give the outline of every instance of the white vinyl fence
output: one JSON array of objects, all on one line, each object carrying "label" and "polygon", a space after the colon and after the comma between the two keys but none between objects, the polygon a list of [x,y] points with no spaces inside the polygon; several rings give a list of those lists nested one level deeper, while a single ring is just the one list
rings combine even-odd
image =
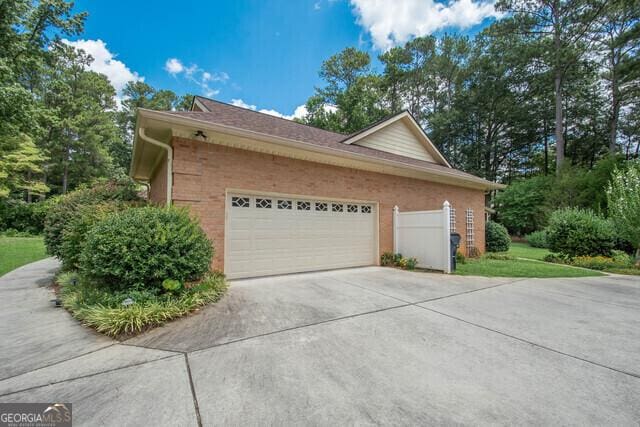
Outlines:
[{"label": "white vinyl fence", "polygon": [[398,206],[394,207],[394,252],[402,254],[406,258],[416,257],[418,267],[444,271],[446,273],[451,273],[450,244],[450,204],[445,200],[442,210],[400,212]]}]

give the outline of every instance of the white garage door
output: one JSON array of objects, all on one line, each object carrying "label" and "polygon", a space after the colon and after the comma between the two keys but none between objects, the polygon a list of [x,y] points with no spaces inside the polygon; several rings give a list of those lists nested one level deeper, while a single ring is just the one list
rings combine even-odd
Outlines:
[{"label": "white garage door", "polygon": [[376,264],[376,219],[375,204],[288,197],[239,194],[228,194],[227,199],[227,213],[225,235],[225,272],[229,278],[247,277],[369,265]]}]

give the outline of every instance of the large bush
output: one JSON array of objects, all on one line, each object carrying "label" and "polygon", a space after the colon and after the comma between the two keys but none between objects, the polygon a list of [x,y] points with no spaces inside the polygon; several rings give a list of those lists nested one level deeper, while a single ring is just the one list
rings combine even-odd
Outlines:
[{"label": "large bush", "polygon": [[616,170],[607,189],[607,195],[609,206],[610,217],[618,229],[621,237],[632,243],[636,249],[636,261],[640,266],[640,161],[635,161],[629,165],[626,171]]},{"label": "large bush", "polygon": [[511,240],[506,228],[502,225],[492,221],[487,221],[485,229],[485,238],[486,250],[489,252],[503,252],[509,250]]},{"label": "large bush", "polygon": [[44,239],[47,251],[51,255],[62,258],[63,254],[61,249],[63,232],[69,223],[75,220],[76,217],[81,214],[83,207],[91,206],[110,201],[135,201],[139,200],[136,186],[131,180],[125,179],[126,180],[104,182],[97,184],[92,187],[79,189],[59,197],[51,202],[51,205],[46,215],[44,223]]},{"label": "large bush", "polygon": [[498,220],[513,234],[522,235],[541,228],[546,224],[549,211],[546,198],[551,187],[551,178],[545,177],[536,177],[516,182],[510,185],[503,191],[497,194],[495,201]]},{"label": "large bush", "polygon": [[96,224],[111,213],[123,210],[131,206],[124,202],[115,201],[111,202],[107,202],[96,205],[88,205],[80,206],[77,212],[72,215],[62,232],[61,244],[59,250],[64,270],[77,270],[79,267],[80,256],[85,242],[87,232]]},{"label": "large bush", "polygon": [[80,268],[83,274],[92,279],[116,289],[147,288],[161,287],[164,279],[173,279],[185,282],[199,279],[208,271],[213,254],[212,244],[198,224],[191,219],[186,211],[173,208],[144,207],[111,214],[91,228],[87,234],[80,259]]},{"label": "large bush", "polygon": [[614,247],[616,238],[615,231],[611,223],[593,212],[593,211],[575,208],[567,208],[556,211],[551,215],[547,229],[547,240],[552,251],[565,254],[571,257],[582,256],[609,255]]},{"label": "large bush", "polygon": [[525,239],[530,246],[538,248],[548,248],[549,246],[547,238],[547,233],[544,229],[539,231],[536,231],[526,235]]},{"label": "large bush", "polygon": [[48,201],[28,203],[21,200],[16,200],[8,199],[6,200],[0,200],[0,231],[9,230],[14,230],[21,232],[32,234],[39,234],[43,232],[45,215],[49,205]]}]

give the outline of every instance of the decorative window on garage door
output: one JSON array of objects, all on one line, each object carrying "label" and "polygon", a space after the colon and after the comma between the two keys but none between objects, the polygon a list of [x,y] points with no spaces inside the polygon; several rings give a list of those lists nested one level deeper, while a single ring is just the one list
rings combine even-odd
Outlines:
[{"label": "decorative window on garage door", "polygon": [[310,202],[306,201],[297,201],[297,210],[302,211],[310,211],[311,207],[309,206],[311,206]]},{"label": "decorative window on garage door", "polygon": [[250,205],[250,198],[248,197],[232,197],[232,207],[249,207]]},{"label": "decorative window on garage door", "polygon": [[256,199],[256,208],[264,209],[268,209],[272,208],[272,203],[271,199],[257,198]]},{"label": "decorative window on garage door", "polygon": [[278,200],[278,205],[277,203],[278,209],[292,210],[292,201],[290,200]]}]

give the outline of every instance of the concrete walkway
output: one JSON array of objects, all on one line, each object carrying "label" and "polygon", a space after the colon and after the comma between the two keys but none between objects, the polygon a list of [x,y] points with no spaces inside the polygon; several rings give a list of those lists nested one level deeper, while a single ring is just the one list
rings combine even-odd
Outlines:
[{"label": "concrete walkway", "polygon": [[513,424],[638,425],[640,417],[640,280],[636,277],[615,276],[574,279],[522,279],[462,277],[410,272],[375,267],[235,281],[224,300],[195,314],[119,344],[82,327],[63,310],[52,307],[50,290],[45,289],[58,265],[50,259],[23,267],[0,278],[0,291],[7,308],[0,312],[2,349],[0,361],[0,401],[73,402],[74,425],[190,425]]},{"label": "concrete walkway", "polygon": [[73,424],[79,426],[114,426],[165,425],[170,420],[172,425],[198,425],[185,354],[180,353],[123,345],[82,326],[62,308],[54,308],[50,300],[55,296],[48,287],[59,265],[54,259],[46,259],[12,271],[0,278],[0,299],[5,307],[0,313],[0,341],[3,347],[0,356],[0,402],[71,402],[73,406]]}]

